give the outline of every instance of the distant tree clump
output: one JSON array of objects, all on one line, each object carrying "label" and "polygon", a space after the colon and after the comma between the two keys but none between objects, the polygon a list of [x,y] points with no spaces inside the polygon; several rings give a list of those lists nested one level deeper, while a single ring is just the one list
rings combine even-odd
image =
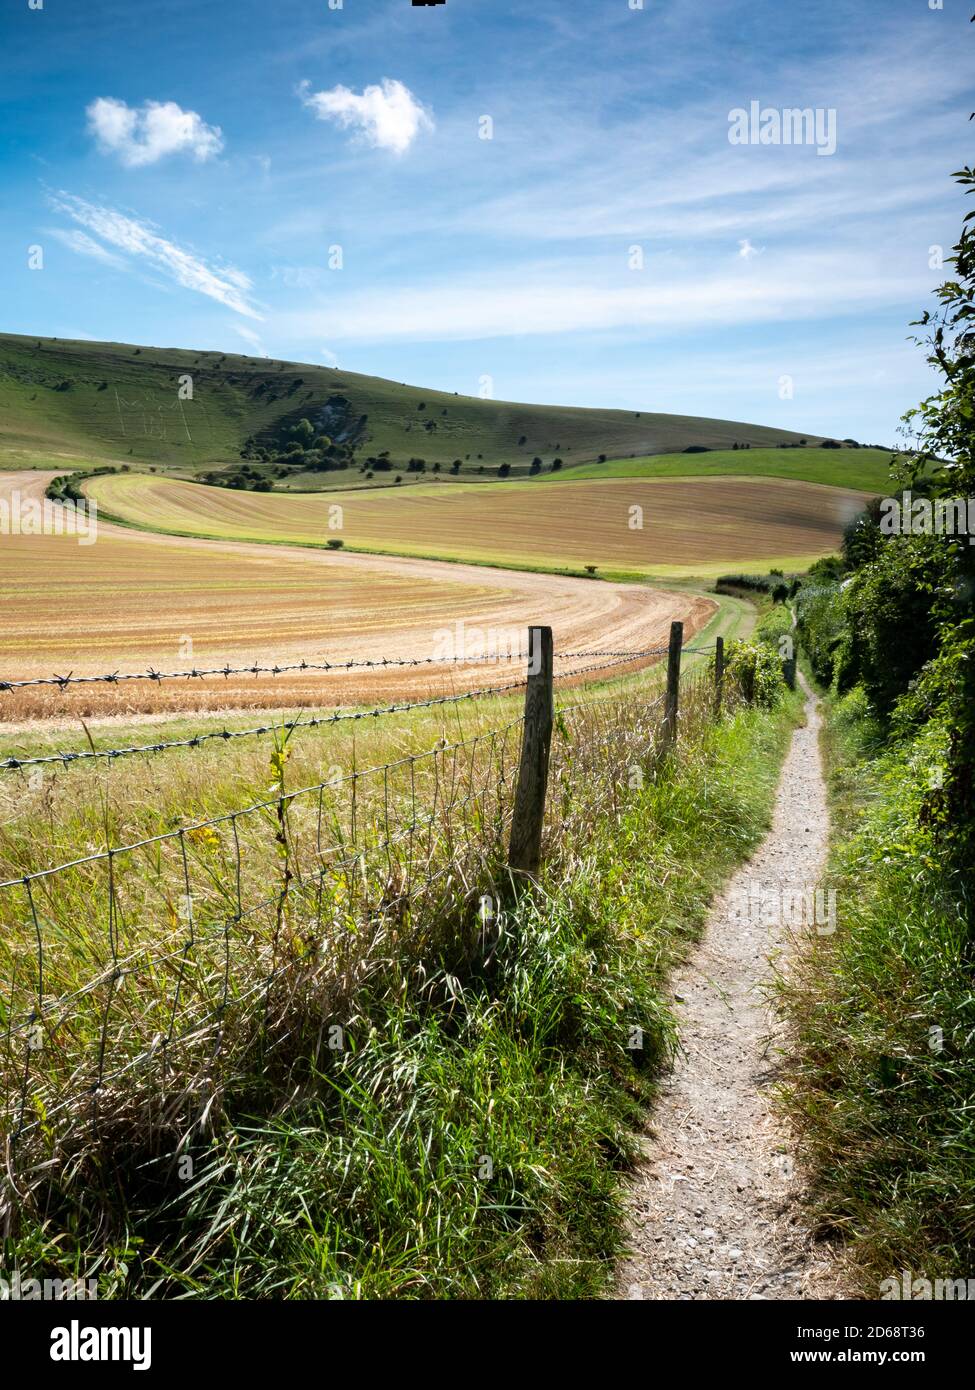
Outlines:
[{"label": "distant tree clump", "polygon": [[534,458],[530,466],[530,475],[537,475],[541,470],[541,460],[537,458]]},{"label": "distant tree clump", "polygon": [[556,458],[553,462],[552,467],[552,471],[558,471],[562,469],[563,463],[561,458]]},{"label": "distant tree clump", "polygon": [[502,463],[497,470],[499,477],[507,478],[511,472],[511,466],[507,463]]}]

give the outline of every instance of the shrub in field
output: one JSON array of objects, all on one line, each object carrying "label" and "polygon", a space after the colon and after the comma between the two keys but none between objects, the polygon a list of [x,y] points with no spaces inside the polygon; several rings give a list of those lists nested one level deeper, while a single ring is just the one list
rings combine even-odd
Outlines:
[{"label": "shrub in field", "polygon": [[726,654],[725,674],[738,690],[745,701],[769,708],[775,707],[781,700],[784,688],[782,678],[781,663],[776,651],[762,642],[735,641],[729,644]]}]

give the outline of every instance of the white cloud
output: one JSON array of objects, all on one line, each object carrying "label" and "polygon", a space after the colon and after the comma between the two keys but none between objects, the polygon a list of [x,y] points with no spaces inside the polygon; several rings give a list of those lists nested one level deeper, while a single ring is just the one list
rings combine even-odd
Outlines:
[{"label": "white cloud", "polygon": [[60,229],[52,229],[46,234],[52,236],[77,254],[83,255],[115,267],[121,267],[124,263],[120,258],[114,255],[98,242],[79,229],[66,230]]},{"label": "white cloud", "polygon": [[339,360],[336,354],[326,347],[320,348],[320,353],[323,359],[329,367],[338,368],[339,364]]},{"label": "white cloud", "polygon": [[748,238],[743,238],[738,241],[739,250],[737,255],[742,259],[748,260],[760,254],[765,248],[756,248]]},{"label": "white cloud", "polygon": [[383,78],[381,85],[369,85],[360,95],[342,85],[317,93],[311,92],[307,81],[300,84],[299,91],[303,104],[322,120],[335,120],[344,127],[359,130],[370,145],[403,154],[421,132],[435,128],[432,117],[404,84],[397,80]]},{"label": "white cloud", "polygon": [[96,138],[103,152],[117,154],[124,166],[132,168],[146,166],[174,153],[187,152],[199,163],[218,155],[224,146],[220,127],[208,126],[196,112],[184,110],[174,102],[146,101],[141,108],[130,108],[126,102],[113,98],[98,98],[87,107],[89,130]]},{"label": "white cloud", "polygon": [[[98,238],[127,255],[140,259],[178,284],[219,302],[248,318],[260,321],[262,317],[248,300],[247,295],[252,287],[250,279],[242,272],[232,267],[213,268],[196,256],[156,233],[151,226],[110,208],[93,204],[73,195],[62,192],[51,198],[52,206]],[[87,244],[98,247],[100,243],[83,234],[85,245],[74,244],[72,249],[92,254]]]}]

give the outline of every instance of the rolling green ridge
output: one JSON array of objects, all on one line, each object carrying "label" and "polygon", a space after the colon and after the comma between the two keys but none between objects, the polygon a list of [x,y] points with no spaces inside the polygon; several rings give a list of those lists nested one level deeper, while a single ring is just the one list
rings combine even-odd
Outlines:
[{"label": "rolling green ridge", "polygon": [[608,459],[606,463],[586,464],[568,469],[558,475],[565,479],[627,478],[634,477],[658,478],[688,476],[767,476],[865,490],[875,489],[885,495],[890,489],[891,451],[868,447],[829,449],[814,447],[805,449],[755,448],[744,450],[716,450],[703,455],[663,454],[633,458]]},{"label": "rolling green ridge", "polygon": [[[388,450],[395,465],[415,456],[444,465],[461,458],[464,474],[506,462],[524,472],[537,454],[548,467],[557,455],[566,465],[613,456],[674,452],[691,445],[728,449],[735,442],[764,446],[797,441],[801,435],[761,426],[687,416],[510,403],[424,389],[326,367],[221,353],[0,334],[0,453],[11,463],[32,467],[64,458],[153,465],[188,476],[207,465],[236,462],[246,439],[284,428],[323,407],[336,395],[348,400],[350,419],[366,418],[362,456]],[[178,399],[179,377],[192,376],[193,399]],[[688,455],[686,471],[699,472],[701,456]],[[322,486],[325,474],[311,485]]]}]

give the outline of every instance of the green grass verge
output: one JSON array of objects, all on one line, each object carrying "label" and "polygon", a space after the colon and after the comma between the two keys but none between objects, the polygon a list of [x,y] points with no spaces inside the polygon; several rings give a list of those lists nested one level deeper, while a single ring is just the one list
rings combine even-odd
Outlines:
[{"label": "green grass verge", "polygon": [[541,476],[577,480],[604,478],[655,478],[721,476],[760,476],[810,482],[844,488],[877,492],[886,495],[892,486],[890,478],[891,451],[864,447],[829,450],[816,447],[801,448],[754,448],[746,450],[716,450],[701,454],[663,454],[632,458],[608,459],[604,464],[590,463],[568,469],[559,474]]},{"label": "green grass verge", "polygon": [[867,1297],[878,1298],[880,1281],[907,1268],[918,1278],[969,1277],[975,1264],[975,999],[970,942],[966,941],[962,905],[967,885],[944,870],[917,815],[921,790],[938,776],[946,745],[944,731],[930,724],[914,743],[886,747],[859,690],[838,701],[827,697],[824,738],[833,824],[833,840],[827,882],[837,890],[839,927],[835,936],[818,938],[782,994],[798,1041],[785,1100],[810,1166],[821,1222],[847,1239]]},{"label": "green grass verge", "polygon": [[274,1095],[273,1080],[260,1075],[211,1141],[176,1156],[116,1155],[117,1168],[63,1176],[38,1219],[25,1225],[7,1256],[36,1277],[98,1274],[101,1296],[190,1296],[212,1298],[599,1298],[610,1286],[621,1237],[621,1181],[654,1077],[675,1042],[665,985],[668,971],[698,932],[714,892],[768,826],[774,788],[797,708],[794,699],[773,714],[742,710],[707,731],[649,785],[632,792],[618,821],[603,820],[560,878],[501,911],[497,946],[476,966],[455,974],[451,961],[397,959],[358,996],[340,1048],[297,1096]]}]

